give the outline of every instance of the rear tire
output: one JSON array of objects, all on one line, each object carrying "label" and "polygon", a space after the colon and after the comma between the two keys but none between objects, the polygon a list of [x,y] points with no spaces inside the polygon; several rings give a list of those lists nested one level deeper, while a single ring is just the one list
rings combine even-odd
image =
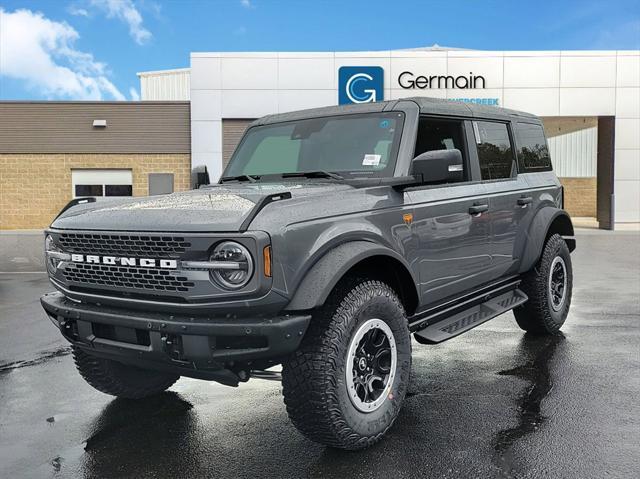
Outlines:
[{"label": "rear tire", "polygon": [[520,288],[530,298],[525,304],[514,309],[514,315],[520,328],[530,333],[542,335],[550,335],[557,334],[567,318],[571,301],[573,279],[570,253],[566,243],[560,235],[554,234],[547,240],[540,259],[534,268],[524,275]]},{"label": "rear tire", "polygon": [[315,315],[299,349],[283,365],[283,393],[288,415],[297,429],[311,440],[332,447],[355,450],[365,448],[379,441],[391,426],[398,415],[409,384],[411,365],[411,341],[404,309],[394,290],[383,282],[360,279],[351,279],[339,285],[322,308]]},{"label": "rear tire", "polygon": [[142,369],[127,365],[111,360],[99,358],[91,355],[74,345],[72,350],[75,363],[78,370],[86,382],[101,392],[121,398],[138,399],[158,394],[166,390],[178,380],[179,376],[151,370]]}]

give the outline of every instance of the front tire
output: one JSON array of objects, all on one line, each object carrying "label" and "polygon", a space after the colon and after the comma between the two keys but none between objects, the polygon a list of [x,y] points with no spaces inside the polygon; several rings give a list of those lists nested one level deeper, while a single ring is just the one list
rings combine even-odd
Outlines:
[{"label": "front tire", "polygon": [[315,314],[301,346],[285,363],[283,369],[283,394],[288,414],[295,427],[311,440],[332,447],[355,450],[367,447],[380,440],[396,419],[404,399],[410,379],[411,361],[411,341],[404,309],[394,290],[383,282],[352,278],[338,286],[322,309]]},{"label": "front tire", "polygon": [[96,389],[104,393],[121,398],[138,399],[158,394],[166,390],[178,380],[179,376],[151,370],[142,369],[120,363],[112,360],[99,358],[91,355],[73,345],[72,350],[75,363],[78,370],[87,383]]},{"label": "front tire", "polygon": [[514,315],[520,328],[530,333],[542,335],[552,335],[557,334],[567,318],[570,307],[573,283],[571,257],[566,243],[560,235],[554,234],[547,240],[540,259],[534,268],[525,274],[520,287],[527,295],[529,299],[525,304],[514,309]]}]

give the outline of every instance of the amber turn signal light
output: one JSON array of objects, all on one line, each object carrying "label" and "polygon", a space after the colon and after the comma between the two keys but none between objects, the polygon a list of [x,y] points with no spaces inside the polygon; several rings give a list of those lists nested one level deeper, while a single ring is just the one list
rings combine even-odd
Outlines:
[{"label": "amber turn signal light", "polygon": [[263,250],[264,273],[265,277],[270,277],[272,276],[271,267],[271,246],[265,246]]}]

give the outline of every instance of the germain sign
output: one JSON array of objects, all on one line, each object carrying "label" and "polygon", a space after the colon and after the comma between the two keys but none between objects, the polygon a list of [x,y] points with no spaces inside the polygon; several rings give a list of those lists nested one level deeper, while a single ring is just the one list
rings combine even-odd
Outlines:
[{"label": "germain sign", "polygon": [[409,71],[404,71],[398,77],[398,83],[401,88],[406,89],[485,89],[485,78],[480,75],[475,75],[471,71],[468,76],[462,75],[458,76],[446,75],[416,75]]},{"label": "germain sign", "polygon": [[381,66],[343,66],[339,68],[339,105],[375,102],[384,100],[384,72]]},{"label": "germain sign", "polygon": [[[338,75],[339,104],[367,103],[384,100],[384,75],[383,68],[379,66],[341,66]],[[486,81],[483,75],[475,75],[472,71],[467,75],[417,75],[410,71],[404,71],[397,77],[397,82],[400,88],[408,90],[415,89],[421,90],[430,89],[447,89],[452,90],[461,89],[486,89]],[[492,105],[498,105],[498,99],[470,98],[455,98],[454,101]]]}]

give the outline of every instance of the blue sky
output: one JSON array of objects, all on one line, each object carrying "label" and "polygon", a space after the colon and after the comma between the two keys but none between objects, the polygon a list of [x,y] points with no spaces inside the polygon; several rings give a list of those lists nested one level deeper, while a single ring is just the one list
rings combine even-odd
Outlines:
[{"label": "blue sky", "polygon": [[168,1],[150,0],[70,0],[26,1],[0,0],[0,99],[82,99],[127,100],[136,99],[139,87],[136,71],[189,67],[189,52],[194,51],[292,51],[381,50],[426,46],[436,43],[447,46],[489,50],[606,49],[640,49],[640,0],[602,1],[442,1],[317,0],[313,1],[265,0]]}]

